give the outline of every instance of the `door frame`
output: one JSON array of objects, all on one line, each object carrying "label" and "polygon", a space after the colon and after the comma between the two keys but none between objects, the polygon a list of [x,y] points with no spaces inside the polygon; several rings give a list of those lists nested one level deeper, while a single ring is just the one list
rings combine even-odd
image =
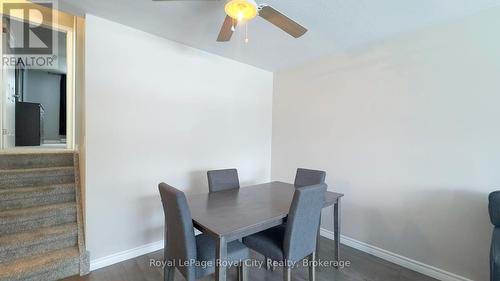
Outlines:
[{"label": "door frame", "polygon": [[[66,98],[66,148],[55,149],[53,148],[38,148],[22,147],[11,149],[4,149],[3,122],[0,122],[0,153],[21,152],[29,152],[33,151],[40,152],[51,152],[63,150],[65,151],[69,150],[73,152],[76,148],[75,127],[76,120],[75,111],[76,106],[75,101],[76,84],[75,82],[76,72],[75,59],[77,55],[76,50],[76,45],[77,17],[67,13],[54,9],[47,8],[25,0],[8,0],[8,2],[22,3],[29,6],[33,6],[41,12],[44,19],[38,21],[43,21],[43,25],[55,30],[66,33],[66,58],[67,70],[66,77],[67,81]],[[0,85],[4,85],[4,78],[5,70],[2,64],[1,66]],[[4,109],[4,100],[2,96],[0,108],[0,115],[3,119]],[[42,14],[52,13],[52,21],[46,21]],[[0,16],[4,16],[3,9],[3,5],[0,5]],[[3,43],[0,47],[1,54],[3,54]],[[4,96],[5,87],[0,90]],[[0,25],[3,31],[3,20]],[[0,4],[5,1],[0,0]]]}]

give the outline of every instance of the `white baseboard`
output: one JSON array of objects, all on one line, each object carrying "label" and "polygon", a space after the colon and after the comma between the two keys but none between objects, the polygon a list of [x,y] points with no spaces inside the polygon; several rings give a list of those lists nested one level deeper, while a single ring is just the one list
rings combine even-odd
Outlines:
[{"label": "white baseboard", "polygon": [[[398,265],[420,273],[442,281],[474,281],[472,280],[458,275],[423,263],[388,251],[345,236],[341,236],[341,243],[348,246],[369,254],[373,255],[382,259]],[[321,236],[334,241],[334,233],[321,227]]]},{"label": "white baseboard", "polygon": [[[385,260],[420,273],[443,281],[474,281],[472,280],[444,270],[411,259],[365,243],[345,236],[341,236],[341,243],[348,246],[375,256]],[[153,252],[157,251],[163,248],[164,244],[163,240],[148,244],[104,257],[93,260],[90,261],[90,270],[92,271],[118,263],[127,260]],[[335,235],[331,231],[321,228],[321,235],[326,238],[333,240]]]},{"label": "white baseboard", "polygon": [[109,256],[104,257],[93,260],[90,261],[90,271],[92,271],[105,267],[127,260],[153,252],[163,249],[164,245],[164,241],[163,240],[148,244],[135,248],[113,254]]},{"label": "white baseboard", "polygon": [[[159,241],[148,244],[131,249],[120,252],[104,257],[93,260],[90,261],[90,271],[92,271],[105,267],[127,260],[153,252],[163,249],[164,245],[164,240]],[[200,230],[195,229],[195,235],[201,234]]]}]

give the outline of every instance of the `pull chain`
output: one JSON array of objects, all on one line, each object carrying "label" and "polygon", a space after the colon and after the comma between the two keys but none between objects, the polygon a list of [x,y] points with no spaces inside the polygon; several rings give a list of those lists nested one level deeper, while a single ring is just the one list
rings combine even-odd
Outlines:
[{"label": "pull chain", "polygon": [[245,43],[248,43],[249,42],[248,35],[248,21],[245,25]]}]

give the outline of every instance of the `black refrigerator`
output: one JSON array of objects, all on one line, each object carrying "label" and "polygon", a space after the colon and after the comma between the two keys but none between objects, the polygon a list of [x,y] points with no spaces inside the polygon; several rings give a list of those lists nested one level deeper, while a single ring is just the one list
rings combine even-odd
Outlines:
[{"label": "black refrigerator", "polygon": [[17,101],[15,111],[15,146],[40,146],[43,142],[43,124],[44,112],[43,107],[40,103],[18,102]]}]

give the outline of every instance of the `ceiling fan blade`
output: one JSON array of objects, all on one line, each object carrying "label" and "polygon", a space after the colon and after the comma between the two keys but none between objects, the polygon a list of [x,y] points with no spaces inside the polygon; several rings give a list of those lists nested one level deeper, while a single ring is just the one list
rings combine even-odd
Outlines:
[{"label": "ceiling fan blade", "polygon": [[225,42],[230,41],[231,37],[233,33],[233,24],[236,25],[236,21],[233,20],[230,16],[226,16],[217,39],[217,42]]},{"label": "ceiling fan blade", "polygon": [[300,37],[307,32],[307,29],[270,6],[266,5],[259,5],[259,16],[265,19],[274,25],[278,27],[292,36],[296,38]]}]

